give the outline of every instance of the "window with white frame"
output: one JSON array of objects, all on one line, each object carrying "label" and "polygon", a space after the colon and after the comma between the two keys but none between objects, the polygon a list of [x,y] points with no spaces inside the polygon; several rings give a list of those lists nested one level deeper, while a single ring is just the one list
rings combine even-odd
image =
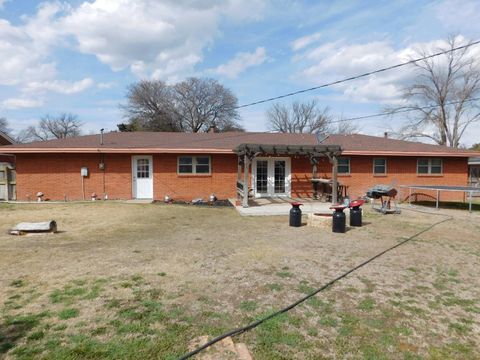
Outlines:
[{"label": "window with white frame", "polygon": [[337,170],[338,174],[350,174],[350,158],[338,158]]},{"label": "window with white frame", "polygon": [[417,174],[423,175],[438,174],[442,174],[443,172],[442,159],[436,158],[420,158],[418,159],[417,160]]},{"label": "window with white frame", "polygon": [[373,171],[374,175],[385,175],[387,172],[387,160],[384,158],[374,158],[373,161]]},{"label": "window with white frame", "polygon": [[178,159],[178,174],[211,174],[211,160],[209,156],[179,156]]}]

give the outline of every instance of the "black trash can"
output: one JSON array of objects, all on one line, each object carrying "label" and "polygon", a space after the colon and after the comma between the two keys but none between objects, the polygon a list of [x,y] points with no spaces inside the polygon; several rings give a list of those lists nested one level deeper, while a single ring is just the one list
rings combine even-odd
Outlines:
[{"label": "black trash can", "polygon": [[350,210],[350,226],[359,227],[363,226],[362,225],[362,209],[358,206],[354,207],[353,206]]},{"label": "black trash can", "polygon": [[290,211],[289,225],[293,227],[301,227],[302,213],[300,206],[304,204],[302,204],[297,202],[293,202],[292,204],[291,202],[292,207]]},{"label": "black trash can", "polygon": [[361,199],[353,201],[350,204],[350,226],[357,227],[361,227],[362,225],[362,211],[361,207],[364,203],[365,201]]},{"label": "black trash can", "polygon": [[332,231],[338,233],[345,233],[346,231],[346,216],[344,212],[345,206],[332,206],[334,207],[330,207],[335,210],[332,217]]}]

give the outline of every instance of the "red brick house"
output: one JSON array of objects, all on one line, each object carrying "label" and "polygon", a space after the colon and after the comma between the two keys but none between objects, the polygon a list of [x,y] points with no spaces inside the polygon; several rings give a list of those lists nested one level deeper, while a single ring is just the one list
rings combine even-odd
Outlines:
[{"label": "red brick house", "polygon": [[[35,194],[42,192],[47,200],[70,200],[89,199],[94,192],[100,198],[106,196],[110,199],[150,199],[163,200],[166,195],[177,200],[207,199],[213,193],[219,199],[237,198],[237,187],[246,177],[251,196],[260,197],[271,197],[280,196],[302,198],[313,196],[312,177],[326,179],[335,178],[335,167],[338,174],[338,181],[352,198],[363,195],[368,188],[378,183],[404,185],[451,185],[466,186],[468,175],[468,159],[472,152],[440,146],[361,135],[332,135],[319,141],[315,135],[304,134],[256,133],[155,133],[137,132],[129,133],[111,132],[103,136],[93,135],[25,144],[17,144],[4,147],[4,151],[15,155],[17,175],[17,200],[35,200]],[[461,194],[447,195],[458,198]]]}]

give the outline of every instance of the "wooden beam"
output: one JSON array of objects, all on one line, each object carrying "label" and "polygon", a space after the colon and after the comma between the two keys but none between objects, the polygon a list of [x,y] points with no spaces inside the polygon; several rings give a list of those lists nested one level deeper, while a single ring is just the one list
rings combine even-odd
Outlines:
[{"label": "wooden beam", "polygon": [[337,177],[338,171],[338,160],[336,155],[331,156],[332,168],[332,204],[336,204],[338,201],[338,181]]},{"label": "wooden beam", "polygon": [[240,155],[238,156],[237,169],[237,180],[240,180],[241,178],[241,173],[242,163]]},{"label": "wooden beam", "polygon": [[243,193],[242,206],[245,208],[249,207],[248,206],[248,199],[249,179],[249,168],[250,160],[247,154],[245,154],[244,157],[244,174]]}]

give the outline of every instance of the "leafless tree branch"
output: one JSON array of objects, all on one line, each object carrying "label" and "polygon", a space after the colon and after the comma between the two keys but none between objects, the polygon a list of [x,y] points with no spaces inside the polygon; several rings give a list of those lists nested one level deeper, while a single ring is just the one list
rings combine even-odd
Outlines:
[{"label": "leafless tree branch", "polygon": [[[398,131],[400,137],[405,139],[418,138],[428,138],[440,145],[446,145],[459,148],[461,139],[467,129],[474,123],[480,121],[480,113],[477,102],[473,100],[480,96],[480,64],[477,59],[469,54],[469,47],[447,53],[441,58],[433,58],[415,63],[419,74],[415,83],[405,89],[403,94],[406,104],[400,107],[386,109],[385,113],[406,109],[411,110],[413,115],[407,124]],[[449,36],[447,47],[440,50],[452,49],[459,46],[461,39],[457,36]],[[428,55],[426,49],[421,49],[418,54],[422,56]]]}]

